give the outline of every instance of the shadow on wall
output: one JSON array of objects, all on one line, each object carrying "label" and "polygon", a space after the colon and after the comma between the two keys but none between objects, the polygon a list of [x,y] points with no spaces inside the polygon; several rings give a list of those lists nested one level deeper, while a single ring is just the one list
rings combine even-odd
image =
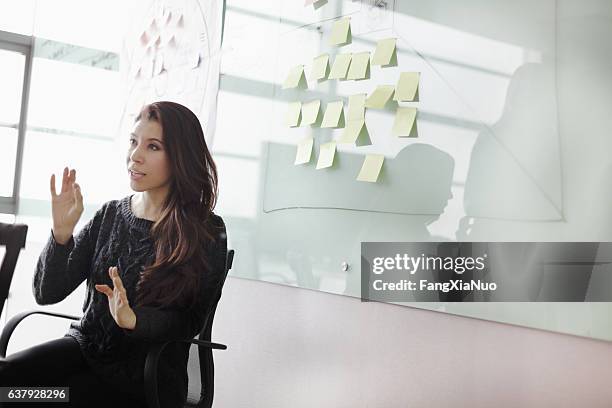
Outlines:
[{"label": "shadow on wall", "polygon": [[[563,216],[562,208],[560,147],[556,98],[554,63],[527,63],[516,70],[509,82],[503,114],[492,127],[484,128],[478,136],[471,155],[465,190],[464,203],[467,216],[520,220],[561,220]],[[458,239],[464,239],[464,235],[458,235]],[[477,231],[477,224],[471,230]]]},{"label": "shadow on wall", "polygon": [[[267,172],[276,171],[271,177],[277,182],[275,192],[280,195],[278,187],[283,186],[282,195],[276,202],[292,203],[293,207],[265,213],[261,218],[255,252],[276,268],[261,266],[255,278],[355,296],[360,296],[360,270],[361,242],[375,241],[430,241],[432,237],[426,226],[439,218],[452,195],[451,190],[455,161],[448,153],[429,145],[415,143],[404,148],[394,159],[385,161],[377,184],[354,181],[363,161],[363,155],[341,152],[337,169],[316,170],[303,166],[297,169],[288,161],[295,156],[295,146],[270,145],[270,163],[276,163],[278,168],[270,167]],[[393,209],[411,210],[412,214],[384,212]],[[353,267],[347,272],[340,272],[343,261]],[[328,289],[326,281],[335,280]],[[330,279],[335,270],[339,273]],[[281,163],[285,170],[280,172]],[[269,177],[268,186],[273,182]],[[309,203],[315,208],[307,208]]]}]

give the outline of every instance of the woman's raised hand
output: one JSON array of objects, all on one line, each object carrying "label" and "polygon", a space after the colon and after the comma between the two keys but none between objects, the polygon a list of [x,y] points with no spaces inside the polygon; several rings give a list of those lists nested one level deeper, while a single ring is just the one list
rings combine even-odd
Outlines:
[{"label": "woman's raised hand", "polygon": [[74,229],[84,210],[83,203],[83,199],[79,185],[75,182],[76,178],[76,170],[70,170],[65,166],[63,173],[61,191],[57,195],[55,183],[55,174],[52,174],[50,181],[51,200],[53,224],[53,230],[56,240],[62,244],[68,241],[72,235]]},{"label": "woman's raised hand", "polygon": [[113,284],[113,289],[104,284],[96,284],[95,289],[99,292],[104,294],[108,297],[108,302],[111,315],[119,327],[131,330],[135,329],[136,321],[136,317],[135,313],[129,304],[126,290],[123,284],[117,267],[109,267],[109,275]]}]

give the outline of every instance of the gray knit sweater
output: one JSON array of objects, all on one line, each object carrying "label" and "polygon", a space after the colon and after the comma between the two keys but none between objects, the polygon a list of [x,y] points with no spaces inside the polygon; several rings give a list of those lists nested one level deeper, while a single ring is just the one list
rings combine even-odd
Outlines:
[{"label": "gray knit sweater", "polygon": [[[57,244],[52,233],[38,260],[33,281],[33,291],[37,303],[41,305],[53,304],[62,301],[86,280],[86,296],[83,306],[84,314],[79,322],[72,322],[66,336],[73,336],[78,342],[84,357],[95,373],[110,384],[140,400],[144,400],[143,381],[144,362],[150,343],[165,340],[194,338],[202,329],[206,315],[216,299],[218,285],[224,274],[226,251],[225,226],[221,218],[213,214],[209,220],[216,228],[215,236],[223,237],[215,242],[204,243],[201,248],[209,254],[213,268],[212,273],[207,273],[202,281],[198,306],[189,310],[170,308],[134,307],[133,303],[138,277],[144,266],[153,263],[155,256],[150,231],[153,221],[136,217],[131,210],[131,195],[122,199],[109,201],[103,205],[77,235],[64,245]],[[182,407],[187,397],[187,363],[189,355],[189,344],[174,342],[167,346],[161,356],[159,370],[160,402],[162,407]],[[107,270],[116,265],[137,319],[135,328],[131,330],[120,328],[110,314],[107,296],[97,291],[93,285],[104,284],[113,287]]]}]

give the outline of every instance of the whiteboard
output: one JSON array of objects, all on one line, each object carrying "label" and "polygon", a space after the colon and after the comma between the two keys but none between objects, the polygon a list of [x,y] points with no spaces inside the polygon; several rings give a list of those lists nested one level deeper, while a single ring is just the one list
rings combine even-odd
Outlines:
[{"label": "whiteboard", "polygon": [[[255,279],[350,296],[360,297],[360,243],[370,241],[475,241],[474,230],[480,240],[503,240],[505,230],[517,231],[524,223],[560,221],[565,218],[556,79],[556,12],[554,0],[508,2],[476,0],[458,3],[447,0],[418,1],[329,1],[320,8],[304,7],[304,1],[271,1],[260,4],[231,0],[227,2],[217,121],[213,150],[219,170],[221,187],[218,211],[228,223],[231,244],[237,254],[231,276]],[[315,170],[319,145],[338,138],[343,130],[314,127],[287,128],[285,118],[289,102],[321,99],[322,109],[329,103],[357,93],[370,93],[378,84],[395,84],[401,71],[420,71],[419,101],[399,104],[417,107],[418,138],[391,137],[395,106],[365,112],[371,146],[339,145],[333,167]],[[607,304],[507,303],[500,304],[412,303],[403,305],[579,335],[612,340],[612,325],[606,317],[612,311]],[[309,79],[314,57],[329,52],[331,61],[340,52],[373,52],[378,39],[397,37],[398,67],[371,66],[369,80],[316,82]],[[378,183],[366,183],[355,181],[365,154],[384,154],[385,161]],[[332,25],[340,17],[351,17],[352,43],[340,48],[328,45]],[[309,89],[298,90],[281,88],[291,67],[304,63]],[[293,166],[297,143],[307,136],[314,139],[313,158],[308,165]],[[558,235],[558,228],[543,231],[537,239],[554,241]],[[500,221],[483,232],[481,219]],[[592,281],[589,290],[596,290],[599,281]]]}]

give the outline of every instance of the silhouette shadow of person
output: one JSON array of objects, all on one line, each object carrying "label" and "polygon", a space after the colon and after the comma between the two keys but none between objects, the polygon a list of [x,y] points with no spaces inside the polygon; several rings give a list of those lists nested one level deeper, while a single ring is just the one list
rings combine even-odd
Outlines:
[{"label": "silhouette shadow of person", "polygon": [[[426,242],[432,239],[427,226],[439,218],[452,195],[451,191],[454,169],[454,159],[447,153],[433,146],[422,143],[412,143],[401,150],[395,158],[385,160],[376,183],[355,181],[365,156],[349,152],[337,153],[333,167],[322,171],[311,168],[286,165],[283,176],[292,181],[282,193],[289,195],[294,206],[270,210],[258,219],[257,232],[259,257],[275,264],[275,273],[281,276],[284,283],[357,297],[361,297],[361,242]],[[269,162],[295,156],[294,146],[275,144],[270,147]],[[275,169],[268,166],[269,173]]]},{"label": "silhouette shadow of person", "polygon": [[[542,63],[527,63],[519,67],[510,78],[502,115],[494,124],[488,127],[483,125],[472,150],[464,193],[464,205],[466,216],[460,220],[456,236],[458,241],[514,241],[512,246],[490,248],[488,279],[497,283],[498,288],[487,300],[535,301],[549,291],[545,286],[550,284],[550,280],[545,277],[545,267],[524,267],[524,262],[541,258],[543,253],[551,254],[554,250],[523,241],[550,240],[551,233],[546,227],[552,221],[563,222],[561,162],[554,63],[546,61]],[[584,298],[585,293],[575,293],[587,290],[591,272],[583,270],[581,282],[574,282],[575,286],[565,284],[565,290],[558,285],[555,290],[560,298]],[[596,249],[583,247],[584,253],[581,258],[594,258]]]}]

